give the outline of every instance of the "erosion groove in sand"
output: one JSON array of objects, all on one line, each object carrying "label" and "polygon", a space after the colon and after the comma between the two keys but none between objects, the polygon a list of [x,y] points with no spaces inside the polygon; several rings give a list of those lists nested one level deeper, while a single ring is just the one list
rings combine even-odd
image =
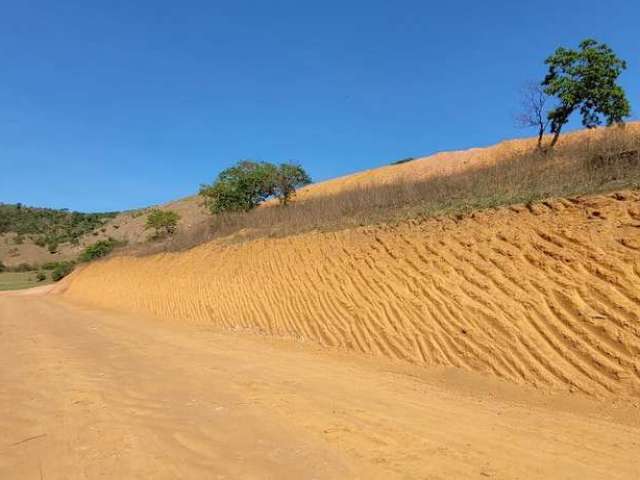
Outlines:
[{"label": "erosion groove in sand", "polygon": [[309,340],[321,344],[423,364],[450,366],[484,372],[512,381],[548,388],[572,389],[595,395],[640,395],[640,193],[627,192],[575,200],[554,200],[530,206],[519,206],[476,214],[463,220],[443,219],[326,233],[314,233],[279,239],[265,239],[234,245],[213,242],[185,252],[140,258],[119,257],[87,266],[71,280],[65,296],[90,304],[171,319]]}]

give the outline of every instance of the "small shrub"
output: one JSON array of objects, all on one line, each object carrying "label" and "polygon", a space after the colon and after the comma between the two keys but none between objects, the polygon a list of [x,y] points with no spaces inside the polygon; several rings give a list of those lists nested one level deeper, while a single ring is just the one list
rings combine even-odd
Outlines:
[{"label": "small shrub", "polygon": [[0,260],[0,273],[4,272],[8,269],[7,268]]},{"label": "small shrub", "polygon": [[38,272],[36,276],[36,280],[39,282],[42,282],[46,280],[47,276],[44,272]]},{"label": "small shrub", "polygon": [[145,230],[151,229],[155,230],[154,238],[159,238],[165,235],[173,235],[176,230],[178,222],[181,218],[179,214],[175,212],[167,210],[154,209],[148,214],[145,226]]},{"label": "small shrub", "polygon": [[72,262],[59,262],[55,269],[52,271],[51,276],[52,280],[56,282],[60,280],[72,272],[74,268],[75,264]]},{"label": "small shrub", "polygon": [[85,248],[83,252],[79,257],[79,261],[83,262],[87,262],[103,257],[107,255],[117,246],[122,243],[112,238],[107,239],[99,241]]},{"label": "small shrub", "polygon": [[28,272],[36,270],[37,269],[33,266],[27,263],[20,263],[20,264],[10,269],[13,271],[16,272]]},{"label": "small shrub", "polygon": [[414,158],[416,157],[408,157],[398,160],[397,160],[391,163],[391,165],[398,165],[410,162],[416,159]]},{"label": "small shrub", "polygon": [[47,246],[49,253],[54,254],[58,252],[59,245],[57,241],[51,241]]},{"label": "small shrub", "polygon": [[41,267],[44,270],[53,270],[62,262],[49,262],[42,264]]}]

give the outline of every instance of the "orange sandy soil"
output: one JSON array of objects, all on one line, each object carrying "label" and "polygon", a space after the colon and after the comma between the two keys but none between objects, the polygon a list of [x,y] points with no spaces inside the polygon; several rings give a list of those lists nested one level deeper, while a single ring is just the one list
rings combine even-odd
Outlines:
[{"label": "orange sandy soil", "polygon": [[227,330],[244,330],[430,366],[456,367],[546,389],[578,392],[602,398],[614,396],[640,397],[640,192],[622,192],[610,195],[570,200],[559,199],[529,206],[517,206],[478,213],[461,221],[446,219],[407,222],[394,226],[365,227],[329,233],[311,233],[277,239],[262,239],[231,245],[218,240],[183,252],[140,257],[118,257],[90,264],[71,279],[64,297],[90,305]]},{"label": "orange sandy soil", "polygon": [[73,304],[41,290],[39,295],[0,295],[0,478],[5,479],[305,479],[455,479],[479,478],[520,479],[637,479],[640,475],[640,420],[637,407],[627,403],[597,402],[578,395],[553,395],[453,368],[427,369],[288,342],[231,333],[221,334],[205,328],[101,311]]},{"label": "orange sandy soil", "polygon": [[560,199],[478,213],[463,220],[441,219],[235,243],[211,242],[188,251],[137,258],[118,257],[89,264],[58,285],[0,295],[0,479],[150,478],[316,479],[639,479],[640,471],[640,191],[619,193],[571,200]]},{"label": "orange sandy soil", "polygon": [[[0,294],[0,479],[182,478],[187,479],[639,479],[640,471],[640,191],[574,199],[551,199],[543,203],[479,212],[465,219],[436,219],[228,244],[222,239],[183,252],[135,258],[117,257],[85,266],[59,285],[26,292]],[[355,184],[392,181],[399,175],[431,175],[505,157],[505,150],[525,145],[514,141],[495,147],[448,154],[312,186],[299,196],[326,195]],[[114,230],[138,236],[144,216],[131,216]],[[196,208],[195,199],[179,202],[185,213]]]}]

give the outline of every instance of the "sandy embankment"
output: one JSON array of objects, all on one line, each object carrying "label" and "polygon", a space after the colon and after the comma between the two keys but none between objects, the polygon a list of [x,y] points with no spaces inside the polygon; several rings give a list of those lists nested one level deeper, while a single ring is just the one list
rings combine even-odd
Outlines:
[{"label": "sandy embankment", "polygon": [[560,200],[478,214],[461,221],[437,220],[329,233],[312,233],[280,239],[262,239],[235,245],[212,242],[183,253],[155,255],[143,258],[117,258],[92,264],[71,279],[65,297],[91,305],[185,322],[211,325],[224,329],[243,329],[427,365],[454,366],[544,388],[578,391],[600,396],[640,394],[640,193],[627,193],[574,201]]}]

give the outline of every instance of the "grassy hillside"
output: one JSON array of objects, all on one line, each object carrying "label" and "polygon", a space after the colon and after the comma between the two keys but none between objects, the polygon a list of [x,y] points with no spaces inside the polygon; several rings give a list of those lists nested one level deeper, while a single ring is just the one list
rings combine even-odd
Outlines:
[{"label": "grassy hillside", "polygon": [[68,243],[77,245],[83,236],[101,227],[118,213],[84,213],[44,208],[36,208],[25,206],[21,204],[0,204],[0,234],[12,232],[16,234],[15,243],[20,244],[27,235],[36,245],[47,248],[52,253],[56,251],[61,244]]},{"label": "grassy hillside", "polygon": [[117,212],[101,213],[85,213],[56,209],[31,207],[20,204],[0,204],[0,261],[8,267],[30,266],[34,269],[43,264],[75,259],[88,245],[107,238],[106,225],[117,216]]}]

